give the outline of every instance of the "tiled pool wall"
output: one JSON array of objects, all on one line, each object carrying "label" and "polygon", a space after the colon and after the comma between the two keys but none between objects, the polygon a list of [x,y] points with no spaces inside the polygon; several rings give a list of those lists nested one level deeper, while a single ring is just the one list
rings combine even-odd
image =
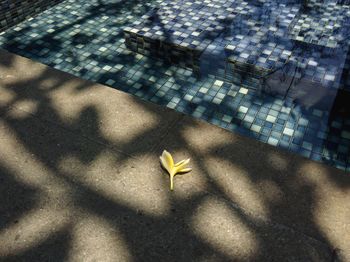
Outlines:
[{"label": "tiled pool wall", "polygon": [[[158,8],[165,0],[120,2],[115,0],[65,0],[65,1],[45,11],[30,21],[26,21],[0,34],[0,47],[12,52],[46,64],[79,77],[107,85],[132,94],[144,100],[153,102],[206,121],[231,131],[236,132],[304,156],[350,172],[350,116],[339,114],[337,107],[330,111],[303,107],[291,99],[280,96],[271,96],[218,77],[210,72],[200,77],[190,68],[175,64],[163,59],[157,59],[152,56],[132,51],[125,44],[124,31],[135,22],[142,21],[142,16],[154,8]],[[210,55],[216,54],[216,48],[224,48],[218,44],[208,46]],[[344,96],[337,96],[336,103],[344,104]],[[211,60],[209,55],[209,59],[215,67],[215,56]],[[223,0],[210,1],[209,4]]]},{"label": "tiled pool wall", "polygon": [[36,15],[62,1],[63,0],[0,0],[0,32],[5,30],[23,21],[28,18]]},{"label": "tiled pool wall", "polygon": [[337,93],[338,89],[342,88],[341,79],[349,45],[350,25],[350,11],[349,6],[339,4],[333,0],[321,4],[320,1],[308,1],[307,10],[298,2],[289,4],[284,1],[258,1],[253,4],[242,0],[198,1],[174,1],[166,0],[161,3],[160,7],[151,11],[125,29],[126,45],[132,50],[147,56],[156,55],[171,62],[185,67],[189,67],[200,75],[208,71],[219,78],[252,88],[259,88],[266,92],[289,97],[307,107],[318,107],[319,109],[330,110]]}]

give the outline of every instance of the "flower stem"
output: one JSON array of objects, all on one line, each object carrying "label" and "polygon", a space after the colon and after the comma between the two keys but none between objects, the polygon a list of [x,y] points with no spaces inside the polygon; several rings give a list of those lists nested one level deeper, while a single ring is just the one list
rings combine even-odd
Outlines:
[{"label": "flower stem", "polygon": [[170,177],[170,190],[173,191],[174,185],[173,181],[174,179],[174,175],[171,174]]}]

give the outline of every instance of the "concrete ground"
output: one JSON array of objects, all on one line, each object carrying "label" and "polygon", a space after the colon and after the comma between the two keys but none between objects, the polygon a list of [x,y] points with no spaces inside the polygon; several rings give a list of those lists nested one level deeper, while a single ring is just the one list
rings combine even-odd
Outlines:
[{"label": "concrete ground", "polygon": [[[85,81],[4,51],[0,51],[0,261],[350,261],[350,176],[342,171],[320,164],[238,135],[167,109],[141,101],[134,97],[105,86]],[[168,176],[160,167],[158,158],[164,148],[172,152],[177,161],[190,156],[193,172],[175,177],[175,190],[170,192]]]}]

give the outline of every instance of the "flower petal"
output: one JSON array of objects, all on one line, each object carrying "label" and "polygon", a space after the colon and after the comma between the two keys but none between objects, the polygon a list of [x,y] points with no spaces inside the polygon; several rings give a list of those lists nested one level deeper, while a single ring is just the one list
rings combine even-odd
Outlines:
[{"label": "flower petal", "polygon": [[174,163],[172,155],[168,152],[169,151],[164,150],[162,155],[166,160],[169,166],[169,167],[173,168],[174,167]]},{"label": "flower petal", "polygon": [[177,173],[186,173],[192,171],[192,168],[185,168],[178,170]]},{"label": "flower petal", "polygon": [[175,164],[175,167],[177,167],[183,164],[188,164],[190,161],[190,159],[186,159],[184,160],[183,160]]},{"label": "flower petal", "polygon": [[161,163],[162,165],[169,173],[170,175],[173,171],[174,165],[174,163],[173,159],[170,153],[165,150],[164,150],[161,157],[160,158]]},{"label": "flower petal", "polygon": [[179,162],[174,165],[174,161],[172,155],[168,152],[165,149],[162,154],[159,158],[162,166],[165,170],[166,169],[169,174],[170,180],[170,190],[173,190],[174,186],[174,178],[177,173],[186,173],[191,171],[193,169],[189,168],[186,168],[186,166],[190,161],[190,159],[186,159]]},{"label": "flower petal", "polygon": [[169,168],[165,160],[162,156],[159,157],[162,167],[165,169],[170,173],[169,170]]},{"label": "flower petal", "polygon": [[181,164],[178,164],[175,166],[176,172],[179,172],[179,170],[184,169],[186,166],[190,161],[190,159],[186,159],[188,160],[184,160]]}]

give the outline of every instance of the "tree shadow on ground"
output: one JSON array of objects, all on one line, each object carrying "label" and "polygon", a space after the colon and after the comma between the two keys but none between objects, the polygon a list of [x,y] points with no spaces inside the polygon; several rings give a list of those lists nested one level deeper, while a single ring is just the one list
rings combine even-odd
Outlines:
[{"label": "tree shadow on ground", "polygon": [[70,228],[64,228],[57,232],[46,239],[42,239],[42,241],[35,246],[22,252],[20,252],[1,258],[5,261],[45,261],[60,262],[66,261],[69,257],[69,253],[71,237],[70,238],[71,231],[70,233]]},{"label": "tree shadow on ground", "polygon": [[[105,15],[117,18],[126,10],[135,10],[133,15],[139,17],[150,9],[152,5],[145,5],[143,10],[136,10],[141,1],[96,1],[89,6],[84,4],[84,11],[78,19],[68,19],[55,25],[55,31],[49,34],[45,27],[40,27],[40,35],[34,38],[29,35],[33,29],[29,24],[18,32],[13,31],[6,34],[3,46],[7,50],[36,59],[51,66],[58,67],[65,71],[72,72],[80,77],[104,84],[111,85],[120,90],[135,94],[145,100],[149,100],[155,103],[163,105],[171,104],[173,99],[181,99],[180,105],[176,109],[187,114],[192,114],[199,108],[203,106],[206,110],[201,117],[206,120],[217,125],[238,131],[245,135],[267,142],[269,136],[262,132],[255,132],[252,123],[239,118],[238,108],[240,104],[236,102],[243,98],[239,93],[234,97],[227,95],[228,90],[235,87],[222,88],[226,94],[221,104],[217,106],[213,101],[213,96],[201,94],[203,97],[197,97],[190,102],[183,99],[186,94],[195,94],[201,88],[193,89],[192,77],[184,77],[175,72],[171,72],[174,84],[169,92],[163,96],[159,87],[169,80],[164,78],[164,72],[173,70],[173,64],[151,58],[146,59],[140,64],[137,54],[130,52],[120,53],[115,50],[108,50],[104,52],[98,52],[101,43],[86,49],[87,53],[91,52],[87,58],[79,53],[78,43],[87,43],[88,37],[92,41],[101,37],[107,37],[107,42],[115,44],[122,38],[123,27],[131,22],[127,19],[119,23],[113,22],[108,25],[111,32],[108,36],[104,36],[100,31],[95,34],[87,33],[82,28],[80,33],[67,37],[77,25],[83,27],[91,22],[99,21]],[[279,146],[295,152],[317,158],[321,161],[328,162],[332,165],[336,165],[339,160],[343,166],[347,164],[346,154],[340,154],[337,150],[337,144],[331,142],[333,134],[337,136],[336,132],[327,133],[327,142],[309,135],[302,131],[300,137],[294,136],[288,140],[280,142]],[[291,114],[293,119],[281,120],[282,124],[274,123],[274,128],[279,129],[283,128],[286,123],[296,126],[297,122],[296,116],[304,118],[310,123],[309,133],[316,132],[320,129],[325,130],[332,124],[326,120],[314,117],[312,109],[306,109],[282,99],[285,107],[297,112],[297,114]],[[256,94],[251,95],[246,102],[249,108],[256,106],[255,103],[261,107],[261,103],[269,109],[273,103],[281,98]],[[125,69],[106,72],[102,70],[96,74],[91,74],[91,70],[86,67],[92,61],[96,63],[98,68],[111,67],[121,63]],[[225,114],[233,116],[233,120],[230,124],[222,120]],[[171,40],[161,21],[159,21],[160,28],[169,41]],[[63,63],[64,67],[56,63],[56,54],[60,59],[70,61],[69,63]],[[313,151],[303,147],[303,142],[311,143]],[[23,43],[21,39],[16,37],[20,34],[24,35],[27,42]],[[282,140],[283,133],[279,132],[274,138]],[[201,82],[211,81],[204,75]],[[323,149],[330,152],[329,156],[323,153]],[[217,57],[208,57],[209,61],[217,59]],[[45,49],[50,50],[45,53],[40,52]],[[24,46],[22,51],[17,47]],[[150,82],[150,76],[155,79]],[[268,133],[273,128],[268,127]],[[115,31],[118,31],[118,35],[114,35]],[[113,84],[109,84],[111,80]]]},{"label": "tree shadow on ground", "polygon": [[[160,216],[156,217],[115,199],[110,199],[102,192],[85,182],[88,177],[77,179],[63,168],[60,162],[67,157],[77,158],[83,167],[90,166],[107,151],[117,147],[122,151],[146,140],[153,133],[162,128],[167,121],[168,114],[158,114],[159,108],[136,99],[132,100],[145,111],[157,117],[157,122],[148,129],[139,130],[136,137],[128,141],[114,141],[106,137],[101,130],[101,117],[99,111],[94,103],[82,106],[76,116],[71,119],[62,118],[62,114],[56,108],[53,94],[71,81],[71,77],[64,78],[60,73],[47,69],[25,81],[3,82],[0,87],[15,94],[10,102],[0,105],[1,120],[10,130],[20,148],[24,148],[39,163],[72,191],[70,203],[74,208],[87,216],[96,216],[108,222],[115,230],[119,231],[133,260],[140,261],[166,260],[171,261],[186,261],[189,255],[194,261],[212,258],[216,261],[244,261],[245,259],[228,255],[196,234],[189,222],[208,196],[205,191],[184,199],[169,195],[171,210]],[[168,130],[168,134],[176,138],[176,143],[170,146],[174,151],[185,150],[192,156],[192,160],[198,167],[200,173],[209,181],[206,191],[213,193],[229,203],[231,212],[238,216],[240,221],[252,234],[257,245],[252,251],[252,260],[264,261],[268,252],[273,252],[275,243],[269,243],[257,233],[268,229],[267,224],[258,225],[255,216],[243,209],[232,195],[227,193],[227,188],[217,181],[216,175],[202,160],[206,158],[214,158],[241,169],[255,190],[262,190],[261,182],[272,183],[283,196],[277,200],[262,196],[261,200],[267,210],[268,219],[285,225],[291,230],[318,240],[327,249],[326,256],[331,257],[331,251],[335,246],[319,226],[313,213],[313,209],[318,202],[318,197],[312,185],[298,183],[298,171],[301,167],[288,162],[288,154],[282,155],[283,161],[288,163],[282,169],[273,165],[269,157],[275,150],[259,147],[245,150],[246,145],[231,140],[224,144],[218,143],[206,152],[195,149],[186,135],[187,130],[201,127],[199,123],[188,121],[186,125]],[[1,231],[11,230],[10,225],[14,221],[20,221],[26,217],[26,213],[35,210],[35,198],[40,192],[30,187],[24,186],[24,182],[16,182],[17,171],[10,171],[1,163],[1,175],[8,186],[2,188],[2,201],[7,201],[2,214],[10,213]],[[63,228],[34,246],[26,246],[25,250],[3,255],[4,260],[31,260],[42,261],[48,258],[60,259],[66,257],[71,247],[70,228]],[[121,154],[117,150],[113,161],[124,168],[130,165],[128,161],[136,157],[141,157],[146,154],[156,155],[161,152],[150,152],[147,146],[131,151],[133,156]],[[19,117],[12,113],[19,101],[35,101],[37,109]],[[350,187],[349,180],[339,174],[329,174],[329,179],[338,187],[345,189]],[[296,246],[295,251],[312,259],[314,255],[312,248],[308,247]],[[7,197],[13,190],[23,192],[23,198],[16,195],[12,198]],[[85,82],[87,86],[82,89],[72,88],[78,93],[88,89],[93,85]],[[78,216],[71,220],[71,228],[80,220]],[[241,152],[235,157],[228,157],[230,152]],[[277,257],[285,256],[283,252],[279,253],[275,251]],[[256,172],[263,167],[263,175]],[[286,177],[282,175],[287,170],[290,175]],[[303,194],[303,200],[297,197]]]},{"label": "tree shadow on ground", "polygon": [[[18,219],[28,212],[36,206],[36,201],[39,195],[39,193],[37,189],[21,183],[20,181],[17,181],[15,177],[11,171],[5,168],[4,164],[2,162],[0,173],[1,174],[0,181],[0,195],[2,199],[0,209],[1,216],[0,227],[0,233],[12,224],[18,223]],[[16,196],[15,198],[12,196]]]},{"label": "tree shadow on ground", "polygon": [[[72,192],[69,204],[82,213],[70,221],[71,227],[63,226],[49,237],[42,237],[38,243],[27,246],[22,250],[3,255],[4,260],[23,261],[29,260],[44,261],[48,258],[59,261],[64,260],[72,247],[73,229],[83,216],[96,216],[108,222],[110,226],[121,234],[133,261],[186,261],[190,257],[196,261],[211,259],[218,261],[244,261],[245,258],[230,256],[196,234],[189,222],[208,197],[207,192],[196,194],[186,199],[169,196],[171,209],[160,216],[154,216],[116,199],[110,199],[105,194],[86,182],[87,174],[83,174],[83,179],[77,179],[60,164],[65,158],[72,157],[79,160],[83,167],[89,167],[107,151],[116,148],[113,160],[115,164],[127,168],[131,159],[140,158],[147,154],[158,155],[157,146],[144,146],[150,136],[160,130],[167,121],[168,114],[159,114],[160,109],[153,105],[142,102],[136,98],[132,101],[146,112],[156,116],[157,120],[151,127],[138,130],[137,135],[128,141],[114,140],[107,137],[101,129],[101,116],[99,110],[92,100],[68,120],[56,107],[53,94],[72,81],[72,77],[63,76],[55,71],[47,69],[29,79],[4,84],[0,83],[5,91],[10,91],[14,96],[8,103],[0,104],[1,121],[10,129],[18,144],[31,154],[32,158],[37,161]],[[246,145],[235,141],[214,144],[207,152],[199,150],[192,145],[186,134],[187,130],[202,127],[196,122],[187,122],[185,126],[178,127],[172,126],[167,129],[163,139],[169,135],[177,138],[171,149],[177,151],[186,150],[191,156],[201,175],[209,181],[206,190],[230,203],[230,210],[253,235],[256,245],[250,260],[261,261],[267,260],[266,253],[273,253],[275,243],[268,243],[259,233],[269,228],[266,224],[259,225],[254,215],[249,213],[238,201],[239,195],[229,194],[227,188],[230,184],[224,185],[217,180],[216,175],[202,160],[208,158],[214,158],[220,163],[228,163],[242,171],[256,192],[264,192],[264,184],[273,184],[276,191],[282,192],[278,199],[270,199],[267,193],[260,194],[269,220],[285,225],[293,232],[304,234],[316,239],[326,247],[328,256],[336,244],[321,230],[313,211],[319,200],[315,185],[297,182],[301,166],[295,166],[287,154],[282,155],[282,162],[288,163],[281,168],[274,166],[270,157],[276,150],[258,146],[246,151]],[[11,229],[11,225],[26,218],[26,214],[36,210],[36,196],[46,197],[38,189],[17,180],[17,171],[10,170],[2,163],[0,171],[2,179],[1,193],[4,221],[0,228],[2,232]],[[132,4],[140,1],[132,1],[126,7],[122,1],[107,7],[103,1],[99,1],[100,5],[91,10],[91,15],[75,22],[81,24],[106,11],[118,12],[121,8],[132,8]],[[36,109],[23,117],[10,114],[14,108],[22,101],[31,101],[36,104]],[[348,190],[350,186],[349,180],[343,176],[327,171],[328,179],[338,188]],[[127,60],[130,65],[136,61],[132,55],[128,59],[115,57],[110,59],[107,54],[95,58],[101,63],[112,64]],[[72,88],[77,95],[93,87],[93,83],[76,83]],[[13,55],[0,60],[0,64],[4,69],[15,65]],[[178,96],[183,98],[188,88],[181,79],[174,76],[175,80],[181,87],[178,91]],[[314,250],[296,246],[296,251],[312,259]],[[157,60],[149,59],[150,67],[140,70],[143,75],[150,75]],[[143,89],[152,95],[154,85],[145,79]],[[120,86],[128,86],[121,73],[112,77],[119,79]],[[86,36],[79,35],[72,40],[77,44],[86,41]],[[55,40],[55,35],[47,35],[38,40],[46,42]],[[61,28],[57,33],[61,33],[75,25],[71,24]],[[221,106],[224,111],[235,113],[233,109],[225,105]],[[61,42],[55,42],[57,51],[61,50]],[[105,74],[100,77],[108,80],[112,75]],[[197,105],[188,108],[188,113],[192,113]],[[275,255],[282,258],[286,254],[282,252]],[[165,104],[169,102],[164,98],[159,104]],[[234,156],[230,157],[230,152],[239,152]],[[283,174],[288,170],[289,177]],[[32,46],[39,49],[43,46]],[[119,154],[125,151],[129,154]],[[15,197],[9,197],[14,192]]]}]

